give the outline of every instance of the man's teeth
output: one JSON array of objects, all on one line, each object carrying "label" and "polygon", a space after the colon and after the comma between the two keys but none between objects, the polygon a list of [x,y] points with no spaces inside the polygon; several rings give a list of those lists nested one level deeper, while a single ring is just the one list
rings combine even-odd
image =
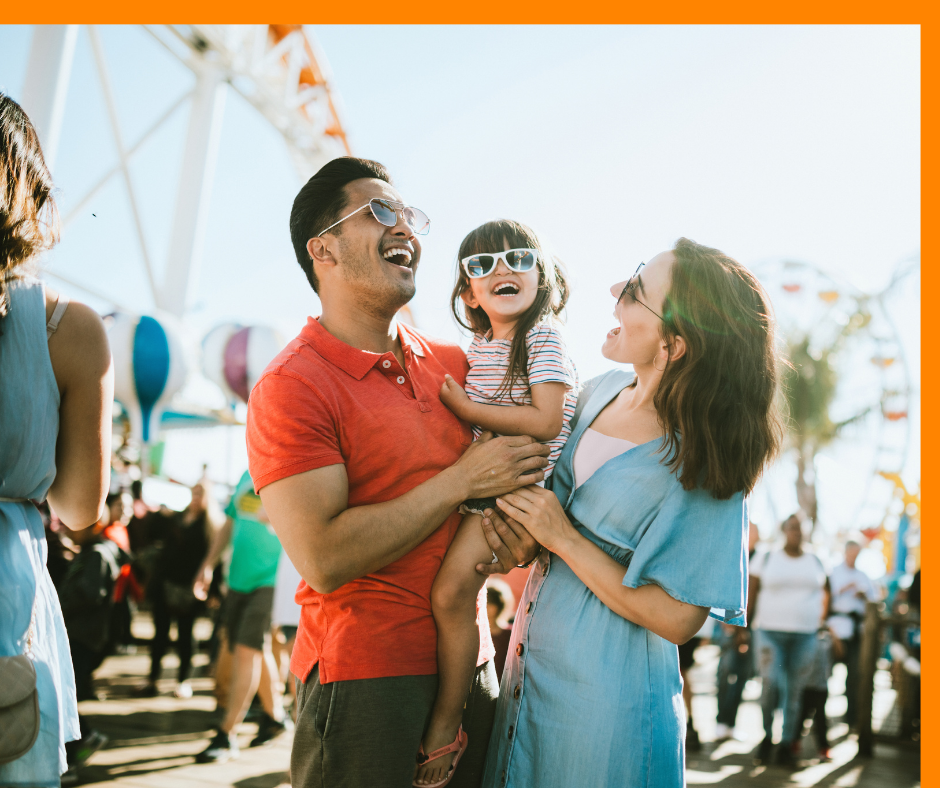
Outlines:
[{"label": "man's teeth", "polygon": [[409,265],[412,259],[412,255],[409,250],[402,248],[391,248],[384,253],[383,257],[387,260],[391,260],[395,257],[403,257],[403,262],[395,264],[405,265],[405,266]]}]

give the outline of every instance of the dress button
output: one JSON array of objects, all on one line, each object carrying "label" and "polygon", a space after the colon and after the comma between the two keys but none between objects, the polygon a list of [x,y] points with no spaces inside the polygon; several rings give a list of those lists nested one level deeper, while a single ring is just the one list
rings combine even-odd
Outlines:
[{"label": "dress button", "polygon": [[524,645],[520,643],[520,644],[517,645],[516,652],[517,656],[522,656],[524,652]]},{"label": "dress button", "polygon": [[508,739],[511,740],[513,736],[513,726],[510,726],[508,730]]},{"label": "dress button", "polygon": [[513,695],[514,699],[518,699],[520,697],[521,691],[521,686],[517,685],[513,691]]},{"label": "dress button", "polygon": [[506,779],[506,772],[504,769],[501,773],[501,780],[505,785]]},{"label": "dress button", "polygon": [[525,611],[526,615],[530,613],[533,607],[533,603],[530,601],[527,605]]},{"label": "dress button", "polygon": [[382,367],[386,369],[390,368],[391,364],[390,360],[387,359],[382,361]]},{"label": "dress button", "polygon": [[403,376],[398,376],[397,378],[397,382],[400,386],[401,385],[405,383],[405,377]]}]

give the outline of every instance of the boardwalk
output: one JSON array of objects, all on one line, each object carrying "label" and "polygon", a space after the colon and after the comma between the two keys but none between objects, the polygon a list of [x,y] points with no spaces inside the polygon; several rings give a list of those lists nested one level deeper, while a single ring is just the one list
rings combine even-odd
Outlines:
[{"label": "boardwalk", "polygon": [[[187,701],[172,697],[173,680],[165,679],[160,683],[164,694],[157,698],[139,699],[131,697],[131,690],[146,673],[149,662],[146,653],[109,658],[98,674],[98,688],[106,700],[80,703],[82,713],[110,739],[108,746],[94,755],[78,775],[80,784],[112,788],[217,788],[224,785],[240,788],[271,788],[288,785],[290,738],[288,734],[262,748],[246,749],[257,727],[248,721],[239,730],[241,758],[222,765],[199,765],[193,757],[207,745],[215,718],[211,678],[194,679],[195,696]],[[694,715],[704,742],[702,752],[689,755],[687,775],[688,785],[717,785],[726,788],[815,788],[916,788],[919,784],[919,763],[917,750],[879,745],[873,759],[856,759],[857,743],[842,724],[832,724],[832,762],[821,763],[815,754],[810,735],[804,739],[804,754],[797,771],[752,766],[752,753],[762,735],[756,683],[749,685],[739,714],[737,732],[744,741],[728,741],[716,747],[713,743],[715,649],[699,649],[697,666],[693,669]],[[830,699],[830,716],[838,715],[843,697]],[[169,675],[173,657],[165,658],[165,675]]]}]

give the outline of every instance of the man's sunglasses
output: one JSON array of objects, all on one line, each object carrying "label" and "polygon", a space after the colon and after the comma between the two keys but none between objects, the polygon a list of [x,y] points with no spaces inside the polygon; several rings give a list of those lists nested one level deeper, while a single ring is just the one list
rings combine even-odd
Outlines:
[{"label": "man's sunglasses", "polygon": [[640,284],[640,271],[645,266],[645,262],[641,262],[633,275],[627,282],[622,290],[617,302],[619,304],[625,297],[629,297],[632,303],[636,303],[644,307],[662,321],[667,323],[666,319],[637,298],[636,292]]},{"label": "man's sunglasses", "polygon": [[534,268],[538,259],[538,252],[533,249],[521,248],[519,249],[512,249],[502,252],[472,255],[461,259],[461,265],[469,278],[482,278],[492,273],[501,259],[511,271],[519,273],[526,272]]},{"label": "man's sunglasses", "polygon": [[407,206],[400,202],[377,198],[373,198],[366,204],[361,206],[320,232],[317,237],[321,236],[339,224],[367,207],[371,210],[372,215],[381,224],[388,227],[393,227],[397,224],[399,214],[414,235],[425,235],[429,232],[430,220],[424,212],[411,206]]}]

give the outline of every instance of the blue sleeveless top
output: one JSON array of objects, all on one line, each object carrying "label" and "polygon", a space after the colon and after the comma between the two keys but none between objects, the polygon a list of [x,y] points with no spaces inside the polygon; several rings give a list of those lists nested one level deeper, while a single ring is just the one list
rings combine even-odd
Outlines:
[{"label": "blue sleeveless top", "polygon": [[[38,739],[26,755],[0,767],[0,786],[60,786],[60,774],[67,769],[64,742],[79,738],[76,693],[68,642],[58,598],[46,567],[47,549],[42,520],[32,503],[0,500],[0,657],[26,653],[28,631],[33,614],[35,623],[31,652],[37,675],[41,724]],[[7,284],[10,303],[8,315],[2,319],[0,342],[0,498],[43,501],[55,477],[55,450],[59,424],[59,394],[48,351],[43,283],[31,278]]]}]

